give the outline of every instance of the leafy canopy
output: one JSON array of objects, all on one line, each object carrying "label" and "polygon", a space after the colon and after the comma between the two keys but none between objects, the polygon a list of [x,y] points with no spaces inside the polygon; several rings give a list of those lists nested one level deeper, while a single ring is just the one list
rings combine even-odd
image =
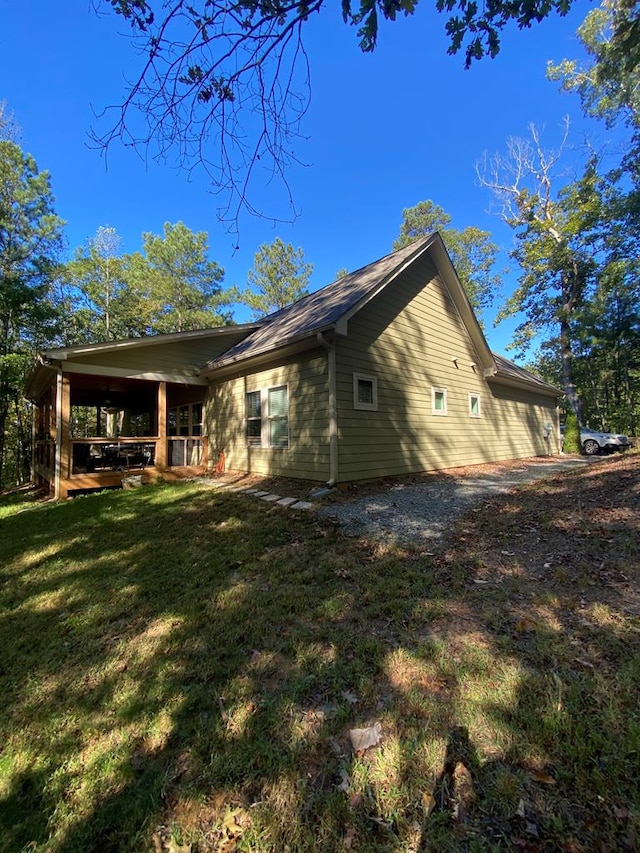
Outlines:
[{"label": "leafy canopy", "polygon": [[499,289],[501,281],[500,275],[494,272],[499,247],[492,242],[490,233],[471,226],[461,230],[450,227],[452,217],[430,199],[419,203],[413,207],[404,209],[399,235],[393,245],[394,251],[420,238],[436,231],[440,232],[451,258],[461,283],[475,312],[478,313],[491,304]]},{"label": "leafy canopy", "polygon": [[305,262],[302,248],[295,249],[291,244],[283,242],[278,236],[272,243],[261,244],[254,257],[254,268],[248,272],[248,282],[250,287],[241,292],[241,301],[252,309],[255,318],[259,318],[278,310],[298,300],[308,294],[308,283],[313,270],[313,265]]},{"label": "leafy canopy", "polygon": [[[122,103],[107,112],[114,119],[106,131],[93,134],[97,144],[108,147],[116,138],[160,160],[173,157],[180,168],[201,168],[223,199],[217,214],[236,232],[241,211],[262,214],[252,203],[253,182],[272,177],[269,216],[276,219],[296,218],[295,207],[287,178],[290,167],[300,162],[294,144],[300,137],[300,126],[311,101],[309,60],[304,41],[309,22],[318,14],[338,11],[323,0],[101,0],[131,25],[136,51],[145,58],[140,74],[132,79]],[[497,56],[502,32],[510,22],[525,28],[553,13],[565,14],[574,0],[488,0],[483,5],[467,0],[435,0],[435,7],[444,15],[450,53],[464,52],[466,67],[483,56]],[[360,47],[365,53],[376,49],[382,22],[413,14],[419,0],[341,0],[342,21],[356,28]],[[142,122],[131,117],[131,112],[140,114]]]}]

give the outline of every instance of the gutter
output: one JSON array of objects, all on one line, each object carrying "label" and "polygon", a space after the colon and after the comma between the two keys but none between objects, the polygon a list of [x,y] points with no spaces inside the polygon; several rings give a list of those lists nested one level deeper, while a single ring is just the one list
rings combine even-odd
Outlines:
[{"label": "gutter", "polygon": [[329,393],[328,408],[329,432],[329,446],[330,460],[329,479],[326,486],[332,487],[336,485],[338,478],[338,432],[337,409],[336,376],[336,351],[335,336],[330,341],[326,338],[324,333],[319,331],[316,335],[317,343],[327,350],[328,376],[328,389]]}]

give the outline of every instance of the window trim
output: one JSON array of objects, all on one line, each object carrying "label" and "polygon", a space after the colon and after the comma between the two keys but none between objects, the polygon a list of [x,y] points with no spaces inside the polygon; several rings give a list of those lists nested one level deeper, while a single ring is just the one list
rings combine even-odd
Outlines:
[{"label": "window trim", "polygon": [[[245,445],[248,447],[263,447],[263,437],[264,421],[262,405],[262,389],[254,389],[245,391]],[[249,396],[258,394],[259,408],[260,413],[259,417],[249,415]],[[249,436],[249,422],[259,422],[260,426],[259,435],[255,436]]]},{"label": "window trim", "polygon": [[[246,448],[258,448],[278,450],[287,450],[290,446],[290,391],[288,382],[245,390],[245,403],[244,422],[245,444]],[[272,415],[270,409],[270,392],[286,389],[286,415]],[[276,421],[286,421],[286,444],[271,444],[271,425]],[[260,416],[249,417],[248,396],[258,394]],[[248,426],[251,421],[260,423],[260,436],[248,436]]]},{"label": "window trim", "polygon": [[[268,448],[283,450],[289,448],[290,444],[289,416],[289,386],[287,382],[282,384],[269,387],[266,389],[267,411],[267,428]],[[270,396],[271,392],[282,390],[283,388],[286,393],[286,415],[271,415],[271,400]],[[286,444],[271,444],[271,424],[276,421],[286,421]]]},{"label": "window trim", "polygon": [[[372,375],[355,372],[353,374],[353,406],[355,410],[366,411],[378,411],[378,388],[377,377]],[[358,385],[360,381],[365,382],[370,382],[372,389],[372,402],[370,403],[360,401],[358,397]]]},{"label": "window trim", "polygon": [[[481,395],[477,392],[468,392],[469,404],[469,417],[474,418],[482,418],[482,412]],[[477,401],[477,412],[473,412],[473,401],[475,398]]]},{"label": "window trim", "polygon": [[[447,389],[443,387],[432,387],[432,414],[439,416],[447,416],[448,412],[447,395]],[[443,409],[436,408],[436,399],[438,394],[442,394],[443,404]]]}]

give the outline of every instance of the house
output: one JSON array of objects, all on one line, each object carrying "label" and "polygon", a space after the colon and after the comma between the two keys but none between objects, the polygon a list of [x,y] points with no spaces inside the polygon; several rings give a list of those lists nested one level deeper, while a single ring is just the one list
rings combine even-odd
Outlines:
[{"label": "house", "polygon": [[26,394],[34,403],[34,476],[60,498],[75,490],[118,484],[128,469],[141,467],[145,477],[157,474],[168,476],[214,469],[223,454],[228,469],[334,483],[556,453],[556,404],[561,391],[491,351],[437,232],[376,261],[256,323],[51,350],[43,353],[29,380]]}]

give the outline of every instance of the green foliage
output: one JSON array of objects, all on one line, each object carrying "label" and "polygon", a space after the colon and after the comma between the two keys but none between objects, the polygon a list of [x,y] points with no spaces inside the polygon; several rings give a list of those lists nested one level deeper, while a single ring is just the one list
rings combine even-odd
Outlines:
[{"label": "green foliage", "polygon": [[39,172],[34,159],[9,140],[0,140],[0,488],[7,474],[5,453],[9,428],[9,440],[14,449],[10,475],[13,482],[21,477],[28,465],[29,447],[28,433],[11,428],[10,417],[18,417],[21,404],[21,391],[26,365],[35,355],[40,345],[55,333],[57,314],[51,300],[52,283],[57,271],[57,259],[60,248],[63,222],[54,214],[50,179],[47,172]]},{"label": "green foliage", "polygon": [[491,305],[499,289],[501,282],[501,276],[494,272],[498,250],[497,246],[492,242],[490,233],[471,226],[461,230],[450,227],[451,217],[440,206],[429,200],[403,210],[403,217],[398,238],[394,242],[392,249],[396,250],[423,236],[439,231],[444,241],[457,273],[474,310],[477,314]]},{"label": "green foliage", "polygon": [[[447,52],[454,54],[464,47],[466,67],[486,55],[494,58],[500,50],[500,34],[508,22],[514,21],[521,30],[541,21],[554,12],[565,16],[575,0],[487,0],[482,6],[462,0],[436,0],[436,9],[442,13],[452,13],[445,23],[445,30],[451,41]],[[420,0],[359,0],[355,4],[349,0],[342,0],[342,16],[344,22],[358,27],[357,33],[363,52],[372,52],[377,44],[380,18],[394,22],[399,15],[409,16],[414,12]],[[291,27],[292,21],[305,22],[312,12],[322,9],[323,1],[314,3],[304,0],[290,4],[279,1],[258,4],[253,0],[240,0],[234,7],[234,21],[240,21],[240,29],[259,29],[274,21],[281,27]],[[161,29],[170,16],[155,13],[159,4],[144,0],[107,0],[115,11],[129,21],[134,29],[146,33],[150,32],[154,25]],[[215,31],[220,4],[212,2],[189,2],[178,0],[172,16],[178,12],[194,26],[205,31]],[[207,74],[198,63],[194,62],[189,67],[191,80]]]},{"label": "green foliage", "polygon": [[180,222],[174,225],[165,222],[163,235],[143,234],[143,252],[118,255],[120,239],[113,228],[101,227],[65,268],[63,298],[69,307],[69,319],[66,330],[65,343],[118,339],[216,326],[230,321],[230,314],[223,309],[229,305],[231,296],[222,290],[221,283],[224,272],[220,266],[207,258],[208,240],[206,232],[193,232]]},{"label": "green foliage", "polygon": [[144,328],[140,328],[140,313],[126,275],[126,265],[124,259],[118,255],[121,241],[114,228],[102,226],[84,247],[77,250],[73,259],[66,265],[63,276],[63,296],[72,307],[65,331],[65,341],[67,345],[83,342],[120,339],[144,333]]},{"label": "green foliage", "polygon": [[278,310],[298,300],[308,294],[308,283],[313,270],[313,265],[305,262],[302,248],[295,249],[290,243],[284,243],[278,236],[271,244],[261,244],[254,257],[254,268],[248,272],[248,280],[250,287],[241,292],[239,299],[253,310],[254,317],[259,318]]},{"label": "green foliage", "polygon": [[[137,53],[147,58],[115,112],[115,123],[94,138],[105,149],[118,139],[164,161],[172,154],[179,169],[201,168],[224,199],[217,214],[236,231],[241,210],[261,214],[252,201],[253,177],[259,173],[271,173],[281,185],[270,195],[268,216],[278,219],[290,217],[293,202],[286,176],[291,165],[299,163],[295,147],[312,96],[304,34],[319,13],[335,14],[336,8],[325,0],[240,0],[231,4],[212,0],[176,0],[169,5],[159,0],[102,0],[130,24]],[[450,54],[464,50],[466,68],[484,55],[494,57],[499,51],[501,32],[510,23],[526,28],[554,13],[565,14],[574,0],[489,0],[482,4],[465,0],[436,0],[435,7],[445,16]],[[375,49],[382,23],[413,14],[419,0],[340,0],[342,20],[356,28],[360,47],[365,53]],[[130,132],[133,125],[141,129],[137,135]],[[133,121],[131,111],[141,114]]]},{"label": "green foliage", "polygon": [[208,235],[204,232],[193,232],[180,221],[174,225],[165,222],[162,236],[147,232],[143,234],[143,254],[131,256],[128,260],[129,282],[137,297],[139,306],[146,304],[146,323],[151,333],[177,332],[220,325],[230,321],[230,314],[222,310],[229,305],[229,294],[224,293],[221,286],[225,271],[215,262],[208,260]]},{"label": "green foliage", "polygon": [[580,427],[577,416],[571,411],[567,413],[564,432],[563,451],[566,453],[579,453],[581,450],[580,431]]},{"label": "green foliage", "polygon": [[640,29],[640,15],[637,3],[626,0],[611,0],[599,7],[589,12],[576,34],[588,57],[587,62],[565,59],[558,64],[548,63],[548,75],[551,80],[559,81],[564,92],[577,92],[581,100],[583,111],[588,115],[605,120],[608,127],[621,121],[637,126],[640,119],[640,43],[638,36]]}]

